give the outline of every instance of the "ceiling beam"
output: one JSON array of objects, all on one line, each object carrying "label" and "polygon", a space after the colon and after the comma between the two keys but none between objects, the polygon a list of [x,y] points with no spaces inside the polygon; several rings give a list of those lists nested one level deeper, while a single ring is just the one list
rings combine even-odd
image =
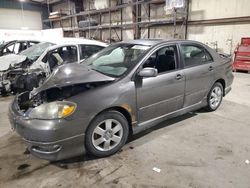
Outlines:
[{"label": "ceiling beam", "polygon": [[61,1],[64,1],[62,0],[28,0],[31,2],[41,4],[52,4],[57,3]]}]

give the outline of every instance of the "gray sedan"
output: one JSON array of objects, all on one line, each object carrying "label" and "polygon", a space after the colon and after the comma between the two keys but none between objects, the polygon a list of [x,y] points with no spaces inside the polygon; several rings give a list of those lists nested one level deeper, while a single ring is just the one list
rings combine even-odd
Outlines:
[{"label": "gray sedan", "polygon": [[231,60],[218,54],[212,49],[201,43],[193,41],[175,40],[171,41],[151,39],[153,40],[139,40],[117,43],[106,48],[89,58],[81,64],[66,64],[55,70],[53,74],[46,80],[42,86],[30,92],[26,92],[16,96],[9,109],[9,118],[13,129],[24,138],[30,152],[36,156],[49,160],[59,160],[83,154],[87,152],[98,157],[106,157],[119,151],[126,142],[129,134],[135,134],[157,124],[162,121],[171,118],[202,108],[212,111],[216,110],[220,105],[223,97],[230,91],[233,78],[231,64]]}]

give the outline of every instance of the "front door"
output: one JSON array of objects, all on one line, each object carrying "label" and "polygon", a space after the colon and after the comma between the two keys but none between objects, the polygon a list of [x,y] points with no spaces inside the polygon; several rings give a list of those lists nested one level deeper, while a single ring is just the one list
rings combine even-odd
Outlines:
[{"label": "front door", "polygon": [[153,52],[151,56],[145,61],[142,68],[151,67],[158,69],[158,74],[156,77],[146,78],[137,78],[136,82],[137,100],[138,115],[139,123],[145,122],[152,119],[161,117],[178,110],[182,108],[183,104],[184,96],[185,78],[183,72],[179,67],[179,61],[177,53],[177,49],[175,45],[164,46]]},{"label": "front door", "polygon": [[75,63],[79,62],[78,59],[78,47],[75,45],[66,45],[68,46],[63,46],[52,50],[47,53],[46,57],[47,63],[46,61],[48,73],[50,74],[55,69],[60,66],[64,64]]}]

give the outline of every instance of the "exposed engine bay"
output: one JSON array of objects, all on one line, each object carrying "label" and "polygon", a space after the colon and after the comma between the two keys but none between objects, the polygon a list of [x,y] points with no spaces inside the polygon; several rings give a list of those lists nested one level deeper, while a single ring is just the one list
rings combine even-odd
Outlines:
[{"label": "exposed engine bay", "polygon": [[104,81],[102,82],[96,82],[90,83],[78,84],[67,86],[60,88],[55,87],[42,91],[37,94],[33,96],[32,96],[31,92],[26,92],[18,96],[18,102],[19,110],[23,112],[24,113],[28,111],[29,109],[34,108],[41,105],[42,104],[57,101],[62,101],[72,96],[74,96],[85,91],[90,90],[103,85],[109,82]]},{"label": "exposed engine bay", "polygon": [[39,83],[43,80],[45,76],[41,71],[35,70],[30,71],[30,66],[32,65],[33,61],[27,58],[22,62],[13,66],[10,65],[9,69],[0,72],[0,77],[1,75],[0,82],[0,91],[1,95],[4,95],[10,92],[14,94],[16,93],[20,93],[26,91],[30,91],[34,88],[39,86]]}]

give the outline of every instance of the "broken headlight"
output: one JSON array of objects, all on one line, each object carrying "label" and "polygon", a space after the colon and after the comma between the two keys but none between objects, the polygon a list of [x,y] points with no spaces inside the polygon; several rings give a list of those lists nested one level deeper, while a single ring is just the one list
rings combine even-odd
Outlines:
[{"label": "broken headlight", "polygon": [[76,108],[76,104],[71,102],[65,101],[54,101],[56,102],[45,103],[32,109],[28,114],[28,117],[34,119],[58,119],[67,117],[74,113],[74,112]]}]

